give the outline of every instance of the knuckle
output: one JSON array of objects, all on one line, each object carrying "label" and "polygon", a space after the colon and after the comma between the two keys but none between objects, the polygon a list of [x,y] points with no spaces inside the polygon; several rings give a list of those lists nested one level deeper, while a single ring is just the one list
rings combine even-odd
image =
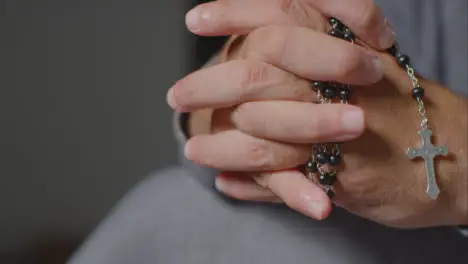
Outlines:
[{"label": "knuckle", "polygon": [[247,58],[258,59],[276,65],[283,60],[284,57],[287,52],[287,47],[289,42],[288,37],[291,31],[287,27],[283,26],[266,26],[255,30],[251,33],[247,39],[247,49],[246,56]]},{"label": "knuckle", "polygon": [[267,170],[272,168],[273,162],[273,156],[271,152],[271,145],[267,142],[263,140],[258,141],[253,143],[249,146],[246,157],[251,167],[257,170]]},{"label": "knuckle", "polygon": [[268,82],[270,73],[270,66],[266,63],[261,62],[257,61],[244,61],[242,66],[241,73],[239,79],[240,84],[239,87],[244,90],[241,94],[243,96],[249,98],[254,94],[258,92],[258,89],[262,87],[264,83]]}]

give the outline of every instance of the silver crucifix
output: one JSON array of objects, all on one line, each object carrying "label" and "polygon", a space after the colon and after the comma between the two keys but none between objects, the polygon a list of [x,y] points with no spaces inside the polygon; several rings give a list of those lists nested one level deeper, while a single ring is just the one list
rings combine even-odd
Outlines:
[{"label": "silver crucifix", "polygon": [[445,146],[433,146],[431,142],[432,131],[428,129],[423,129],[417,132],[422,138],[422,147],[415,149],[409,148],[407,154],[410,159],[421,158],[425,159],[425,164],[427,172],[427,187],[426,192],[430,198],[434,200],[439,196],[440,190],[437,183],[434,166],[434,158],[441,155],[444,156],[448,156],[448,148]]}]

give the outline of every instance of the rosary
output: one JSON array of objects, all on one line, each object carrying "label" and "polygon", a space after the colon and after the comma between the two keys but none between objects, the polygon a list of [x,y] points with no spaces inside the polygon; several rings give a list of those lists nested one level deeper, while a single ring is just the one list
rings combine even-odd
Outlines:
[{"label": "rosary", "polygon": [[[420,86],[419,80],[417,79],[414,68],[410,64],[410,60],[408,56],[400,53],[398,45],[394,44],[388,51],[396,60],[400,67],[405,69],[412,82],[412,95],[418,106],[419,115],[421,119],[420,126],[418,133],[421,138],[421,144],[420,148],[408,148],[407,153],[408,159],[422,158],[425,162],[427,177],[427,182],[426,193],[431,199],[436,200],[440,192],[440,189],[437,184],[434,166],[434,159],[438,156],[444,156],[448,155],[448,148],[444,146],[434,146],[431,142],[432,131],[428,127],[428,118],[424,104],[424,88]],[[308,178],[315,183],[319,184],[332,200],[335,194],[333,186],[337,179],[337,167],[341,164],[342,158],[340,147],[342,143],[336,142],[337,143],[317,144],[312,147],[312,153],[311,157],[305,166]],[[317,95],[317,100],[322,104],[331,104],[337,97],[340,103],[347,104],[350,97],[350,85],[326,82],[315,81],[311,84]],[[332,27],[328,34],[332,36],[355,44],[355,35],[341,22],[335,18],[329,18],[329,22]]]}]

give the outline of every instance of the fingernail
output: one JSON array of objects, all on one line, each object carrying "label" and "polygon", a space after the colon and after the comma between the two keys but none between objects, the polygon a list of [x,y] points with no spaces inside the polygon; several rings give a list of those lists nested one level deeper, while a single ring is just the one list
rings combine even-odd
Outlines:
[{"label": "fingernail", "polygon": [[177,105],[175,101],[174,92],[172,87],[168,92],[167,95],[167,102],[172,109],[173,107],[174,111],[177,107]]},{"label": "fingernail", "polygon": [[318,220],[324,219],[323,218],[325,208],[321,202],[311,200],[307,202],[307,209],[311,216]]},{"label": "fingernail", "polygon": [[351,110],[345,112],[342,116],[342,122],[343,130],[347,132],[349,134],[351,134],[355,136],[359,134],[363,131],[364,127],[364,115],[363,111],[358,108]]},{"label": "fingernail", "polygon": [[190,160],[190,146],[188,145],[191,145],[187,143],[189,142],[187,142],[184,147],[184,157],[189,160]]},{"label": "fingernail", "polygon": [[215,188],[219,191],[223,192],[225,189],[226,182],[225,181],[221,176],[217,176],[215,179]]},{"label": "fingernail", "polygon": [[199,6],[198,6],[189,11],[186,16],[186,24],[189,29],[193,32],[197,32],[201,30],[201,21],[209,18],[210,14],[207,9],[207,8]]},{"label": "fingernail", "polygon": [[373,66],[378,70],[381,71],[382,69],[382,63],[380,58],[376,53],[372,51],[368,51],[368,53],[372,61]]},{"label": "fingernail", "polygon": [[235,108],[230,114],[230,120],[234,125],[238,125],[238,118],[239,114],[238,113],[238,108]]},{"label": "fingernail", "polygon": [[373,81],[377,82],[378,81],[383,77],[383,73],[382,62],[379,56],[375,53],[371,51],[366,50],[366,51],[368,55],[368,59],[366,62],[366,72],[373,77]]},{"label": "fingernail", "polygon": [[383,23],[382,29],[381,30],[382,34],[380,36],[379,43],[381,48],[386,49],[390,47],[395,43],[396,39],[396,34],[394,28],[390,22],[387,18],[384,18]]},{"label": "fingernail", "polygon": [[326,208],[324,203],[319,200],[318,200],[311,195],[309,194],[302,193],[300,192],[299,194],[304,205],[305,213],[311,217],[315,219],[320,220],[324,218],[325,214],[325,210]]}]

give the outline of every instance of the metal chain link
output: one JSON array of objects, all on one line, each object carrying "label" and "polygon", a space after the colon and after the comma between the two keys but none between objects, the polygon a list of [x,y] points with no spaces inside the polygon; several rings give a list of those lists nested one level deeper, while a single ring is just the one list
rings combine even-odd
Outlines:
[{"label": "metal chain link", "polygon": [[428,118],[425,106],[423,100],[419,99],[421,100],[418,100],[418,111],[420,115],[421,119],[420,128],[424,130],[426,130],[428,127]]},{"label": "metal chain link", "polygon": [[[427,112],[424,103],[425,102],[421,99],[417,99],[418,107],[418,111],[421,118],[420,127],[420,128],[424,130],[428,128],[428,119]],[[415,69],[408,65],[407,64],[406,69],[407,73],[410,78],[412,82],[412,88],[420,88],[420,84],[415,74]]]},{"label": "metal chain link", "polygon": [[415,75],[415,71],[411,66],[407,65],[406,68],[407,73],[411,79],[413,85],[413,89],[414,88],[420,87],[419,81],[416,77]]}]

